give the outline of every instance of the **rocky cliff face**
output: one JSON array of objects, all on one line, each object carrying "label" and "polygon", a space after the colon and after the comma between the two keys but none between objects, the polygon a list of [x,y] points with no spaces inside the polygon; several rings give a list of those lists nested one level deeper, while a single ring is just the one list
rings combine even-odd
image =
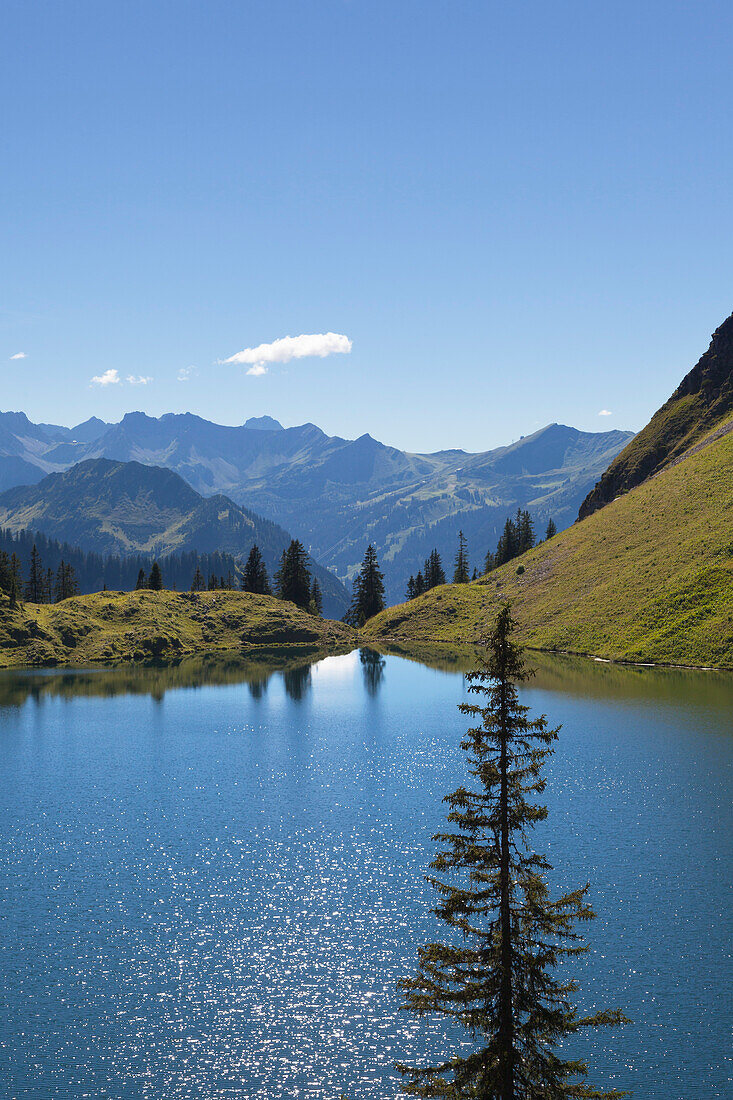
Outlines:
[{"label": "rocky cliff face", "polygon": [[713,333],[709,348],[667,401],[654,415],[649,423],[614,460],[581,505],[578,518],[582,519],[601,508],[616,497],[644,481],[684,453],[691,446],[718,426],[733,410],[733,314]]}]

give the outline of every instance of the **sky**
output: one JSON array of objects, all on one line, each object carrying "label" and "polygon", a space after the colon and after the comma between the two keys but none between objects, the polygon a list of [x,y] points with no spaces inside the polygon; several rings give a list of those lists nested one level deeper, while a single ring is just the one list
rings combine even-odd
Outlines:
[{"label": "sky", "polygon": [[33,420],[73,425],[93,415],[112,421],[134,409],[156,415],[187,410],[228,425],[267,413],[288,426],[309,421],[348,439],[364,433],[409,450],[488,450],[557,420],[590,431],[641,428],[704,351],[712,331],[733,309],[730,260],[733,242],[732,7],[729,2],[525,2],[402,0],[204,0],[3,2],[0,12],[2,123],[0,318],[1,409],[23,409]]}]

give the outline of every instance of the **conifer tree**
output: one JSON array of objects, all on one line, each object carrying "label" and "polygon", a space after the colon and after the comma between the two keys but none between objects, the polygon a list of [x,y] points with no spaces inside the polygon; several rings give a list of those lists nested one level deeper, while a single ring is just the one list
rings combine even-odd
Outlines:
[{"label": "conifer tree", "polygon": [[459,584],[468,583],[469,579],[469,566],[467,552],[467,541],[462,530],[459,533],[459,543],[458,550],[455,561],[455,567],[453,579],[453,583]]},{"label": "conifer tree", "polygon": [[26,587],[26,597],[29,602],[35,603],[39,603],[43,602],[45,590],[45,576],[41,559],[35,543],[32,548],[30,559],[29,578]]},{"label": "conifer tree", "polygon": [[194,592],[204,591],[206,587],[205,581],[198,564],[197,564],[191,587],[191,591]]},{"label": "conifer tree", "polygon": [[12,575],[10,565],[10,560],[6,552],[0,550],[0,590],[9,594],[12,584]]},{"label": "conifer tree", "polygon": [[271,596],[271,589],[266,567],[259,548],[255,543],[251,550],[244,568],[241,585],[243,591]]},{"label": "conifer tree", "polygon": [[418,571],[418,572],[415,578],[415,596],[419,596],[423,594],[426,590],[425,583],[422,571]]},{"label": "conifer tree", "polygon": [[424,575],[425,589],[428,590],[446,583],[446,578],[442,563],[441,557],[437,549],[433,549],[425,562],[424,569]]},{"label": "conifer tree", "polygon": [[12,577],[15,585],[16,597],[22,590],[23,585],[22,578],[22,568],[20,559],[15,552],[12,552],[10,560],[10,566]]},{"label": "conifer tree", "polygon": [[528,708],[519,703],[516,685],[528,677],[520,649],[511,641],[515,623],[505,606],[486,641],[482,665],[469,676],[469,691],[483,696],[481,704],[463,703],[458,708],[474,722],[460,745],[467,754],[474,791],[461,787],[445,798],[451,830],[434,836],[442,847],[430,866],[434,873],[428,880],[439,894],[434,913],[451,930],[447,943],[431,943],[419,949],[418,975],[400,982],[405,1008],[419,1016],[441,1013],[451,1025],[463,1025],[474,1044],[473,1050],[425,1067],[397,1066],[406,1078],[406,1092],[411,1096],[485,1100],[561,1100],[617,1097],[629,1094],[595,1090],[586,1084],[587,1066],[581,1059],[564,1059],[557,1049],[562,1040],[583,1028],[627,1022],[618,1009],[581,1016],[570,1000],[578,983],[555,975],[556,965],[587,950],[574,924],[594,918],[584,886],[553,900],[545,880],[551,864],[529,847],[529,830],[548,815],[545,807],[530,800],[546,788],[541,770],[559,730],[549,728],[545,716],[531,720]]},{"label": "conifer tree", "polygon": [[534,524],[529,511],[520,511],[518,520],[519,540],[519,554],[523,554],[533,547],[535,542]]},{"label": "conifer tree", "polygon": [[415,577],[411,574],[407,583],[406,594],[406,598],[408,601],[414,599],[416,594],[416,586]]},{"label": "conifer tree", "polygon": [[311,590],[311,599],[310,604],[312,612],[321,617],[323,613],[323,601],[321,588],[317,578],[314,575]]},{"label": "conifer tree", "polygon": [[557,532],[556,524],[551,517],[547,525],[546,534],[546,539],[551,539]]},{"label": "conifer tree", "polygon": [[307,609],[310,603],[311,583],[307,553],[300,540],[292,540],[288,548],[283,554],[280,567],[276,575],[276,590],[278,598],[292,602],[302,609]]},{"label": "conifer tree", "polygon": [[163,588],[163,582],[161,569],[157,561],[154,561],[152,565],[148,581],[148,587],[154,591],[161,591]]},{"label": "conifer tree", "polygon": [[348,613],[348,621],[353,625],[359,627],[385,607],[385,593],[382,573],[379,568],[376,550],[371,543],[367,548],[360,570],[353,582],[353,590],[352,603]]},{"label": "conifer tree", "polygon": [[484,562],[484,574],[491,572],[496,566],[495,555],[489,550],[486,554]]},{"label": "conifer tree", "polygon": [[142,590],[148,588],[148,582],[143,568],[140,568],[137,579],[135,587],[136,590]]},{"label": "conifer tree", "polygon": [[78,586],[73,567],[62,559],[57,570],[53,594],[55,602],[60,602],[74,595],[78,594]]}]

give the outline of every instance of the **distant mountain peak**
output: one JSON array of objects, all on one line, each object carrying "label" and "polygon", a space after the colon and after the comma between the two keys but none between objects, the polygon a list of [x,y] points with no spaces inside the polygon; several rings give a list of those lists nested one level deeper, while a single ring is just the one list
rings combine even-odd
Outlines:
[{"label": "distant mountain peak", "polygon": [[252,417],[245,421],[244,427],[251,430],[268,431],[284,431],[283,425],[277,420],[267,415],[256,417]]}]

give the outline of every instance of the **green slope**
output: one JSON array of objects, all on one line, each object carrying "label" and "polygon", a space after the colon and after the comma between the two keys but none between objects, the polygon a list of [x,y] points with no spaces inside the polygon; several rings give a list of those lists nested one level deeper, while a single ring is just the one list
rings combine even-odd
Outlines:
[{"label": "green slope", "polygon": [[720,423],[679,461],[521,558],[522,574],[516,561],[466,586],[441,586],[412,602],[391,608],[372,619],[363,632],[365,639],[409,646],[438,643],[461,644],[475,641],[502,601],[511,599],[518,617],[523,641],[530,646],[615,659],[733,667],[733,430],[733,417]]},{"label": "green slope", "polygon": [[355,633],[341,623],[312,616],[290,604],[268,597],[229,591],[186,593],[140,591],[128,593],[100,593],[72,598],[55,605],[25,604],[11,611],[7,597],[0,595],[0,667],[72,665],[176,659],[205,653],[228,652],[252,656],[258,651],[274,648],[281,652],[294,651],[347,652],[354,646]]}]

